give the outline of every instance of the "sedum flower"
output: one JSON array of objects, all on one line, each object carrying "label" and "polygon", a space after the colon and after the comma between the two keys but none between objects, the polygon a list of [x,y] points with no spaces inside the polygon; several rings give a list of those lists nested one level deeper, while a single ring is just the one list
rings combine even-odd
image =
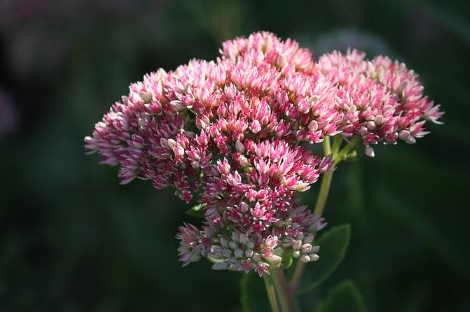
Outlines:
[{"label": "sedum flower", "polygon": [[324,220],[297,203],[298,194],[307,190],[333,165],[331,157],[316,155],[310,146],[321,142],[328,136],[341,135],[348,140],[358,136],[362,138],[369,156],[374,153],[371,145],[379,142],[394,143],[399,138],[411,143],[426,133],[423,126],[426,119],[437,122],[442,113],[422,93],[422,88],[414,74],[401,64],[380,57],[365,62],[363,53],[352,51],[345,55],[335,52],[322,56],[316,64],[310,52],[291,40],[282,41],[271,33],[259,32],[249,36],[225,42],[216,61],[193,60],[168,73],[161,69],[144,76],[143,81],[131,84],[129,94],[116,103],[96,126],[92,136],[85,138],[87,152],[101,154],[102,163],[119,167],[119,177],[123,185],[136,178],[150,180],[157,189],[172,187],[178,196],[187,203],[195,198],[202,209],[204,220],[200,228],[190,224],[181,225],[178,233],[180,261],[185,265],[205,257],[214,262],[213,268],[248,272],[254,270],[260,275],[269,274],[269,266],[286,266],[294,257],[303,262],[316,261],[319,247],[314,245],[314,237],[325,225]]},{"label": "sedum flower", "polygon": [[356,50],[350,50],[347,54],[342,54],[336,51],[321,56],[318,62],[318,70],[334,82],[338,97],[337,106],[343,117],[340,128],[344,138],[350,139],[356,136],[360,137],[366,147],[366,155],[375,156],[371,145],[381,142],[388,144],[396,144],[399,139],[411,144],[428,133],[424,127],[426,121],[440,123],[439,119],[443,114],[436,105],[423,94],[423,87],[419,81],[417,76],[412,70],[408,70],[405,64],[393,61],[383,56],[378,56],[371,60],[365,60],[365,54]]},{"label": "sedum flower", "polygon": [[[185,265],[200,259],[201,255],[209,257],[214,263],[212,268],[218,270],[225,269],[248,272],[254,270],[261,276],[269,273],[268,269],[270,265],[279,266],[284,259],[300,258],[303,262],[317,261],[319,246],[313,246],[314,235],[325,226],[323,219],[315,216],[304,206],[298,206],[293,202],[276,212],[277,221],[262,231],[258,231],[234,224],[227,220],[225,226],[219,229],[208,221],[203,231],[197,231],[194,225],[186,225],[181,227],[177,238],[181,240],[180,253],[180,260]],[[223,219],[224,215],[218,215]],[[210,244],[210,250],[206,248]]]}]

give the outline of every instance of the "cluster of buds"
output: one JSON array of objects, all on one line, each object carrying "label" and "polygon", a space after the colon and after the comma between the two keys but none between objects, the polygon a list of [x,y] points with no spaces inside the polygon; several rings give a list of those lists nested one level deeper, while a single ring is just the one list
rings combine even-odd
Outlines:
[{"label": "cluster of buds", "polygon": [[442,113],[422,93],[422,88],[415,75],[404,66],[382,57],[366,62],[363,54],[353,51],[344,55],[335,52],[321,57],[318,62],[314,62],[311,52],[291,40],[282,41],[271,33],[262,32],[223,43],[217,61],[193,60],[168,73],[161,69],[145,76],[143,81],[130,85],[130,94],[117,102],[96,126],[92,137],[85,137],[86,149],[91,153],[98,152],[102,157],[102,163],[118,167],[122,185],[138,178],[152,181],[155,188],[173,187],[179,197],[187,203],[196,199],[205,219],[200,228],[190,224],[181,226],[177,237],[181,243],[179,252],[183,266],[206,257],[214,262],[213,268],[248,272],[254,270],[260,275],[269,274],[269,267],[284,265],[296,257],[305,262],[316,261],[319,247],[313,245],[315,234],[325,225],[325,221],[297,202],[298,193],[308,190],[333,164],[331,158],[315,154],[310,145],[322,142],[326,136],[342,135],[346,140],[361,137],[370,156],[371,145],[379,142],[394,143],[400,138],[410,143],[425,134],[423,126],[426,120],[437,122]]},{"label": "cluster of buds", "polygon": [[341,123],[342,136],[346,139],[360,136],[365,146],[365,151],[368,156],[374,157],[373,145],[382,142],[386,144],[396,144],[399,139],[411,144],[428,133],[423,127],[427,119],[437,124],[443,113],[439,111],[439,107],[423,95],[423,88],[414,72],[407,69],[405,64],[390,60],[388,57],[379,56],[367,61],[364,53],[352,49],[345,55],[335,51],[321,56],[318,62],[318,70],[334,82],[337,96],[337,108],[343,117]]}]

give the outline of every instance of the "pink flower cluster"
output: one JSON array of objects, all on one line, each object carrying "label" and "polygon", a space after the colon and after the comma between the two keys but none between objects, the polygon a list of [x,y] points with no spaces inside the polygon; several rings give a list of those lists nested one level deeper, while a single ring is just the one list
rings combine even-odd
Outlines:
[{"label": "pink flower cluster", "polygon": [[306,190],[332,166],[331,158],[315,155],[310,148],[312,144],[322,142],[326,136],[341,135],[347,140],[360,136],[367,147],[378,142],[395,143],[398,137],[410,143],[425,134],[423,126],[426,119],[436,122],[442,113],[422,93],[422,88],[414,74],[402,65],[382,57],[366,62],[363,54],[353,51],[346,55],[334,53],[321,57],[318,63],[314,62],[311,52],[291,40],[282,41],[271,33],[261,32],[223,43],[221,55],[215,62],[193,60],[168,73],[161,69],[145,76],[143,81],[131,84],[129,95],[117,102],[96,126],[93,136],[85,138],[87,151],[101,154],[103,163],[119,167],[119,177],[123,185],[136,178],[151,180],[155,188],[173,187],[181,199],[189,203],[194,197],[203,209],[205,220],[201,229],[191,225],[182,225],[177,237],[181,242],[179,253],[184,266],[206,256],[214,262],[213,268],[248,272],[254,269],[259,275],[268,274],[269,265],[280,265],[295,257],[306,262],[317,260],[318,246],[313,245],[314,234],[326,224],[304,206],[297,205],[297,194]]},{"label": "pink flower cluster", "polygon": [[439,105],[434,105],[423,93],[423,88],[414,72],[406,68],[405,64],[390,60],[388,57],[379,56],[371,60],[365,60],[365,53],[353,50],[344,55],[336,51],[320,56],[317,69],[334,82],[337,92],[337,108],[343,117],[339,127],[342,131],[342,136],[347,139],[355,137],[360,137],[366,147],[366,155],[375,156],[371,145],[381,142],[388,144],[396,144],[399,138],[411,144],[428,133],[424,128],[425,121],[429,120],[435,123],[440,123],[439,119],[443,114],[439,109]]}]

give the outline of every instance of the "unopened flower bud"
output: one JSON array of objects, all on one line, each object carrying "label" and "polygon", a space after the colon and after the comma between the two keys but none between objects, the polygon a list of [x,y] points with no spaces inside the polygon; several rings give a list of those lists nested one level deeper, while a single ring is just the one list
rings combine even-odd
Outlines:
[{"label": "unopened flower bud", "polygon": [[218,262],[212,265],[212,269],[217,270],[225,270],[229,267],[229,263],[225,261],[221,262]]},{"label": "unopened flower bud", "polygon": [[235,146],[236,150],[240,153],[244,153],[245,149],[244,145],[238,140],[237,140],[235,144]]},{"label": "unopened flower bud", "polygon": [[314,120],[310,122],[308,126],[308,129],[311,131],[316,131],[318,128],[318,122]]},{"label": "unopened flower bud", "polygon": [[364,126],[362,126],[358,131],[360,135],[365,135],[368,131],[368,129]]},{"label": "unopened flower bud", "polygon": [[382,125],[383,123],[383,116],[381,115],[377,115],[374,120],[375,124],[378,126]]},{"label": "unopened flower bud", "polygon": [[236,242],[232,241],[229,242],[229,246],[232,250],[236,250],[238,248],[238,244]]},{"label": "unopened flower bud", "polygon": [[145,102],[143,103],[150,103],[152,99],[152,94],[148,92],[141,92],[140,95],[141,99]]},{"label": "unopened flower bud", "polygon": [[[248,204],[244,202],[241,202],[239,206],[241,212],[247,212],[250,208]],[[248,243],[248,239],[247,237],[247,241]],[[246,238],[246,235],[245,236]]]},{"label": "unopened flower bud", "polygon": [[303,242],[306,244],[311,244],[313,242],[314,238],[314,236],[312,235],[308,235],[304,238]]},{"label": "unopened flower bud", "polygon": [[248,160],[245,156],[241,155],[240,154],[239,161],[240,166],[244,168],[249,166],[250,164]]},{"label": "unopened flower bud", "polygon": [[227,239],[226,239],[222,237],[220,239],[220,243],[223,248],[228,248],[229,246],[228,247],[228,243]]},{"label": "unopened flower bud", "polygon": [[190,260],[192,261],[190,262],[196,262],[200,260],[201,258],[202,257],[198,254],[193,254],[195,255],[192,255]]},{"label": "unopened flower bud", "polygon": [[167,142],[168,146],[172,151],[176,145],[176,141],[173,139],[168,139]]},{"label": "unopened flower bud", "polygon": [[138,125],[141,130],[143,130],[145,127],[147,120],[145,117],[139,117],[138,120]]},{"label": "unopened flower bud", "polygon": [[281,263],[282,259],[281,257],[276,255],[272,255],[269,259],[272,264],[276,265]]},{"label": "unopened flower bud", "polygon": [[416,138],[412,135],[410,134],[405,140],[405,142],[409,144],[413,144],[416,143]]},{"label": "unopened flower bud", "polygon": [[407,139],[410,135],[410,131],[406,130],[401,130],[399,134],[399,138],[403,140],[407,140]]},{"label": "unopened flower bud", "polygon": [[234,252],[234,254],[236,258],[240,258],[243,257],[244,253],[242,250],[238,249],[237,248]]},{"label": "unopened flower bud", "polygon": [[298,250],[300,249],[302,245],[302,241],[301,240],[297,240],[293,243],[292,247],[294,250]]},{"label": "unopened flower bud", "polygon": [[278,56],[276,60],[276,65],[281,68],[283,68],[288,65],[288,62],[286,56],[281,54],[281,55]]},{"label": "unopened flower bud", "polygon": [[294,190],[296,191],[303,192],[308,190],[309,188],[310,190],[310,184],[308,183],[303,182],[299,182],[295,185]]},{"label": "unopened flower bud", "polygon": [[375,155],[375,153],[372,147],[368,146],[365,149],[365,154],[369,157],[374,157]]},{"label": "unopened flower bud", "polygon": [[308,254],[307,253],[311,252],[312,248],[312,245],[310,244],[303,244],[301,248],[302,249],[302,253]]},{"label": "unopened flower bud", "polygon": [[249,239],[246,234],[242,233],[243,234],[240,234],[239,240],[242,245],[246,245],[249,241]]},{"label": "unopened flower bud", "polygon": [[254,120],[250,126],[251,127],[249,127],[251,131],[255,134],[256,134],[261,131],[261,126],[258,120]]}]

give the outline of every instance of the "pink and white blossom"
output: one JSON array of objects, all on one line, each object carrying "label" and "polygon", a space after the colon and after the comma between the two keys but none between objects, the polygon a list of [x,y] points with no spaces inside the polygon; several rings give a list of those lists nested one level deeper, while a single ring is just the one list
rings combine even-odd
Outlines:
[{"label": "pink and white blossom", "polygon": [[310,51],[292,40],[283,41],[267,31],[223,43],[220,57],[215,61],[193,60],[168,73],[161,69],[145,76],[143,81],[131,84],[129,94],[113,105],[102,121],[97,123],[93,135],[85,138],[87,152],[100,153],[104,165],[119,166],[118,177],[123,185],[136,178],[150,180],[157,189],[172,187],[180,198],[188,203],[195,198],[203,208],[204,220],[202,226],[182,225],[178,233],[180,260],[184,266],[205,256],[214,262],[213,268],[248,272],[254,270],[260,275],[269,274],[269,266],[280,266],[294,257],[304,262],[316,261],[319,247],[314,245],[314,237],[325,225],[324,220],[297,203],[298,194],[307,190],[318,180],[320,175],[333,167],[332,157],[314,154],[311,145],[323,142],[327,137],[339,135],[348,141],[358,137],[363,141],[368,156],[374,156],[372,145],[380,143],[396,144],[398,138],[412,144],[428,132],[423,127],[427,120],[438,123],[442,113],[423,93],[423,89],[416,75],[401,64],[379,56],[368,62],[362,52],[352,51],[344,55],[338,52],[328,53],[315,62]]}]

